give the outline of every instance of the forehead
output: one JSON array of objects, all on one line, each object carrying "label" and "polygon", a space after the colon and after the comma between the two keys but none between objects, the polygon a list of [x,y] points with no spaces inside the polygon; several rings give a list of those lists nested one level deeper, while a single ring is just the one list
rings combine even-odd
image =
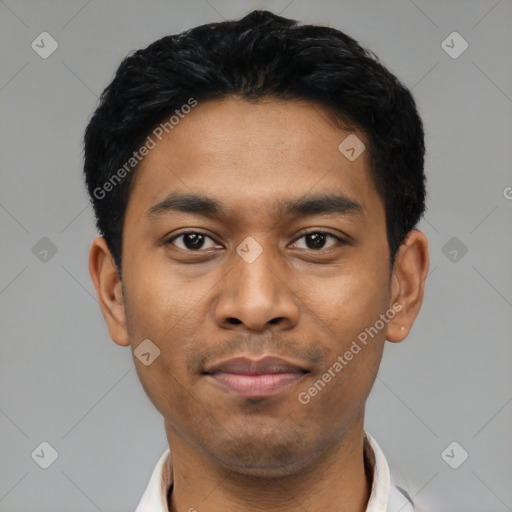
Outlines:
[{"label": "forehead", "polygon": [[[256,102],[230,97],[221,100],[201,102],[159,139],[152,135],[155,145],[139,166],[128,205],[128,211],[136,210],[140,214],[161,202],[171,193],[198,194],[218,199],[234,215],[246,213],[255,218],[278,211],[280,202],[308,195],[323,195],[335,193],[362,205],[365,212],[370,208],[382,209],[382,204],[370,176],[368,142],[361,133],[344,130],[334,123],[331,114],[321,106],[312,102],[268,99]],[[346,140],[360,155],[353,159],[354,151],[346,153]]]}]

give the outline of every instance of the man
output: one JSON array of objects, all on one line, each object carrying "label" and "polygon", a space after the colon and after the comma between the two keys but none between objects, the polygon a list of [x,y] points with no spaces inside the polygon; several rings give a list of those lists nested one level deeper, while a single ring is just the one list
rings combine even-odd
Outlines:
[{"label": "man", "polygon": [[265,11],[255,11],[238,21],[208,24],[162,39],[124,59],[104,94],[85,134],[85,176],[101,236],[92,243],[89,269],[112,340],[120,346],[131,346],[138,375],[149,398],[163,416],[169,448],[160,459],[136,511],[351,511],[413,510],[406,493],[392,481],[386,459],[374,439],[364,429],[364,407],[377,374],[386,340],[399,343],[407,336],[420,309],[429,262],[426,236],[414,228],[425,210],[424,141],[422,124],[410,92],[366,50],[350,37],[332,28],[302,25]]}]

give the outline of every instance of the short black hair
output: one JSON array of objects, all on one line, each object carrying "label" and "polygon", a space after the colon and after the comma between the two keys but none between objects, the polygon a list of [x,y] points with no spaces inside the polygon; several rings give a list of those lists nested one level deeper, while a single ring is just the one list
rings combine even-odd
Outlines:
[{"label": "short black hair", "polygon": [[121,63],[112,81],[101,94],[99,105],[86,128],[84,140],[84,175],[95,213],[98,230],[105,239],[119,272],[121,268],[123,222],[131,186],[141,156],[138,151],[154,130],[163,122],[172,129],[172,118],[199,102],[235,96],[251,101],[267,98],[309,100],[326,107],[342,124],[358,129],[368,139],[372,178],[385,207],[387,234],[391,264],[407,233],[416,226],[425,210],[424,139],[423,125],[411,93],[379,60],[375,54],[341,31],[327,26],[305,25],[269,12],[256,10],[239,20],[205,24],[161,39],[127,56]]}]

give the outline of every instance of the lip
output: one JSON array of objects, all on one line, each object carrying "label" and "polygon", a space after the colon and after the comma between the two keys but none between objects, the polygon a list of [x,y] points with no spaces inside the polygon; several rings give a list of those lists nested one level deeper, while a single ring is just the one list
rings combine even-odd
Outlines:
[{"label": "lip", "polygon": [[308,369],[279,357],[271,356],[266,356],[257,360],[246,357],[240,357],[229,359],[211,367],[203,373],[225,388],[247,397],[262,397],[274,395],[293,385],[309,373]]}]

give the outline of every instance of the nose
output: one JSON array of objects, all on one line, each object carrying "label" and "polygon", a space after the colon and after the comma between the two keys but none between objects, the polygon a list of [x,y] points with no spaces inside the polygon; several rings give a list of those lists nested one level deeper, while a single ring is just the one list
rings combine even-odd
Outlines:
[{"label": "nose", "polygon": [[215,320],[220,327],[239,330],[263,331],[277,325],[282,330],[289,329],[297,324],[300,310],[300,301],[296,294],[290,287],[290,278],[289,273],[284,266],[278,264],[273,256],[273,252],[270,248],[263,251],[256,260],[250,262],[245,260],[237,254],[233,255],[233,267],[223,279],[220,295],[215,306]]}]

